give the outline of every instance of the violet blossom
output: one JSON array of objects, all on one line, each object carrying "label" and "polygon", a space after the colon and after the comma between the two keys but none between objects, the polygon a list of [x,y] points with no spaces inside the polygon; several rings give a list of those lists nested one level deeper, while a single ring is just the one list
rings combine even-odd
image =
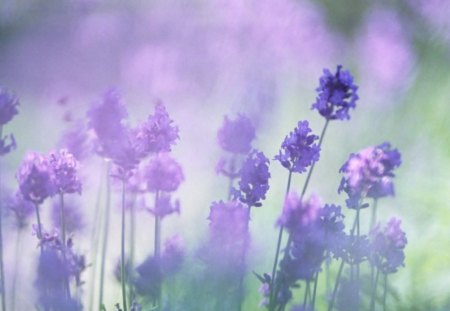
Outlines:
[{"label": "violet blossom", "polygon": [[149,164],[145,168],[144,174],[147,181],[147,187],[148,191],[155,192],[159,191],[172,192],[178,189],[179,186],[184,179],[184,175],[181,167],[176,160],[172,158],[169,154],[165,153],[160,153],[150,160]]},{"label": "violet blossom", "polygon": [[76,193],[81,194],[82,185],[79,179],[78,174],[79,164],[75,157],[65,149],[62,149],[58,152],[53,152],[49,154],[48,158],[48,162],[50,166],[52,174],[52,182],[53,182],[55,191],[62,194]]},{"label": "violet blossom", "polygon": [[236,154],[244,154],[248,153],[251,149],[251,144],[255,137],[255,129],[250,119],[246,116],[242,114],[238,114],[235,119],[229,119],[226,115],[224,119],[222,126],[218,131],[217,136],[219,144],[223,150]]}]

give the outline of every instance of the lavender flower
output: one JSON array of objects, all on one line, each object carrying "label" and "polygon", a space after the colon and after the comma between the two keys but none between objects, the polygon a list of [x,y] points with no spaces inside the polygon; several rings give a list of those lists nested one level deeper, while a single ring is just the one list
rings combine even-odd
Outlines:
[{"label": "lavender flower", "polygon": [[[111,159],[120,167],[122,171],[128,171],[134,168],[139,161],[139,157],[135,148],[135,133],[130,130],[123,124],[123,120],[127,117],[127,112],[122,102],[121,96],[117,90],[112,89],[105,93],[101,101],[93,104],[92,108],[88,111],[89,127],[93,129],[97,135],[98,143],[97,152],[102,156]],[[125,174],[124,172],[120,174]]]},{"label": "lavender flower", "polygon": [[380,145],[366,148],[355,154],[351,154],[348,160],[339,171],[344,175],[341,181],[338,191],[339,193],[343,191],[347,193],[348,197],[347,204],[350,208],[358,208],[361,199],[365,197],[374,198],[378,198],[394,195],[394,187],[392,181],[394,169],[400,166],[401,162],[401,156],[397,149],[392,149],[390,143],[384,143]]},{"label": "lavender flower", "polygon": [[2,126],[6,124],[11,121],[14,116],[18,113],[17,106],[19,105],[19,101],[16,95],[10,92],[6,89],[2,87],[0,87],[0,126]]},{"label": "lavender flower", "polygon": [[301,227],[306,227],[313,224],[316,220],[318,216],[321,205],[321,199],[316,195],[311,195],[309,199],[302,202],[300,197],[294,192],[290,192],[286,197],[284,205],[282,214],[279,218],[277,223],[285,228],[291,232],[293,232]]},{"label": "lavender flower", "polygon": [[179,131],[178,127],[173,125],[173,120],[171,120],[164,105],[160,102],[158,102],[155,108],[155,113],[149,116],[147,121],[141,124],[137,129],[136,140],[137,148],[140,155],[144,156],[150,153],[169,152],[172,146],[179,137],[178,133]]},{"label": "lavender flower", "polygon": [[222,127],[218,130],[217,136],[219,144],[223,150],[233,153],[240,154],[245,154],[251,150],[251,144],[255,136],[255,129],[250,119],[242,114],[238,114],[234,120],[230,120],[227,116],[224,117],[224,121]]},{"label": "lavender flower", "polygon": [[319,210],[318,227],[323,236],[323,241],[326,245],[326,249],[332,253],[336,255],[341,253],[343,246],[343,242],[345,238],[345,231],[344,233],[345,226],[343,222],[344,218],[341,207],[339,206],[326,204],[324,207]]},{"label": "lavender flower", "polygon": [[169,276],[175,273],[180,269],[185,255],[185,251],[183,245],[183,241],[180,235],[174,235],[165,241],[165,242],[161,258],[161,270],[164,276]]},{"label": "lavender flower", "polygon": [[318,135],[308,134],[312,131],[309,127],[308,121],[299,121],[297,128],[287,136],[285,137],[278,155],[274,158],[277,160],[286,168],[291,172],[295,172],[300,173],[305,172],[307,167],[318,161],[320,149],[318,145],[313,142],[318,139]]},{"label": "lavender flower", "polygon": [[240,178],[239,183],[239,189],[234,191],[234,196],[244,203],[250,206],[260,207],[262,205],[260,201],[265,199],[265,195],[269,188],[269,184],[268,181],[270,177],[269,168],[269,161],[262,152],[260,152],[253,150],[247,157],[239,173]]},{"label": "lavender flower", "polygon": [[9,196],[6,200],[6,206],[14,213],[16,220],[18,229],[22,229],[26,227],[28,219],[34,213],[34,208],[33,204],[29,201],[25,200],[20,191],[19,191]]},{"label": "lavender flower", "polygon": [[67,150],[63,149],[58,152],[53,152],[49,154],[48,159],[52,172],[52,178],[56,192],[61,193],[77,193],[81,194],[81,190],[82,186],[80,181],[77,175],[78,173],[79,164],[72,154],[70,154]]},{"label": "lavender flower", "polygon": [[63,149],[67,149],[70,153],[74,155],[74,157],[80,161],[88,156],[92,150],[91,142],[89,139],[85,126],[81,122],[77,122],[74,127],[65,132],[61,138],[58,144]]},{"label": "lavender flower", "polygon": [[161,284],[162,278],[160,266],[160,262],[157,258],[153,256],[149,256],[142,264],[137,267],[137,277],[134,283],[136,291],[139,295],[151,298],[157,297]]},{"label": "lavender flower", "polygon": [[406,235],[405,234],[400,227],[401,221],[395,217],[390,219],[382,231],[379,224],[373,228],[370,234],[371,242],[371,256],[369,260],[385,274],[396,272],[400,266],[404,266],[404,261],[405,257],[404,253],[404,249],[407,243]]},{"label": "lavender flower", "polygon": [[52,178],[52,170],[48,161],[45,156],[32,152],[27,154],[18,171],[16,177],[19,183],[19,187],[22,194],[25,199],[36,204],[40,204],[48,197],[54,194],[55,190]]},{"label": "lavender flower", "polygon": [[152,214],[160,217],[161,219],[173,213],[179,213],[180,211],[180,204],[178,200],[173,201],[172,203],[171,196],[167,194],[160,194],[156,203],[156,206],[152,208],[148,208],[148,209]]},{"label": "lavender flower", "polygon": [[147,179],[147,189],[152,192],[161,191],[171,192],[177,190],[179,186],[184,179],[183,171],[180,165],[172,158],[166,153],[160,153],[151,160],[145,169],[145,176]]},{"label": "lavender flower", "polygon": [[[65,229],[71,233],[82,230],[85,225],[79,204],[72,200],[65,200],[64,205],[64,211]],[[61,213],[61,209],[60,202],[55,201],[52,207],[51,214],[51,219],[54,227],[60,230],[61,220],[60,222]]]},{"label": "lavender flower", "polygon": [[4,137],[0,137],[0,156],[6,155],[7,154],[13,150],[15,150],[17,146],[16,143],[14,136],[11,133],[8,137],[8,135]]},{"label": "lavender flower", "polygon": [[353,82],[353,78],[349,71],[341,70],[343,66],[339,65],[335,74],[332,74],[328,69],[324,69],[323,74],[319,81],[320,85],[316,90],[318,94],[316,101],[312,106],[312,109],[317,109],[322,116],[329,120],[341,119],[340,120],[350,119],[349,110],[350,108],[354,109],[356,106],[356,102],[358,99],[357,91],[358,87]]}]

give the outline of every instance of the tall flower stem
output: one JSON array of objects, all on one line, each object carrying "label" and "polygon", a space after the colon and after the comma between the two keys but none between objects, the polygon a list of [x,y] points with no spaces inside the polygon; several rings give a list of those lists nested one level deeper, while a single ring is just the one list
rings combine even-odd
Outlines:
[{"label": "tall flower stem", "polygon": [[305,286],[304,297],[303,304],[303,308],[305,309],[307,305],[308,299],[309,294],[310,296],[310,282],[311,281],[307,280]]},{"label": "tall flower stem", "polygon": [[384,275],[383,296],[383,311],[386,311],[387,292],[387,287],[388,277],[386,272]]},{"label": "tall flower stem", "polygon": [[314,310],[315,306],[316,296],[317,292],[318,282],[319,273],[317,272],[316,272],[314,280],[313,294],[312,298],[311,305],[312,310]]},{"label": "tall flower stem", "polygon": [[42,235],[42,226],[39,209],[39,205],[35,203],[34,205],[35,207],[36,216],[38,229],[38,233],[37,231],[39,242],[40,242],[39,247],[40,245],[40,251],[42,255],[43,249],[43,244],[41,243]]},{"label": "tall flower stem", "polygon": [[[1,169],[0,171],[0,279],[1,277],[0,283],[1,289],[0,287],[1,295],[1,301],[2,311],[6,311],[6,299],[5,290],[4,269],[3,250],[4,252],[3,245],[3,213],[2,197],[1,188]],[[2,126],[0,126],[0,140],[2,137]]]},{"label": "tall flower stem", "polygon": [[[66,246],[66,228],[65,221],[64,200],[64,195],[61,191],[60,196],[60,223],[62,242],[62,251],[64,264],[67,266]],[[66,273],[64,277],[64,284],[67,296],[67,299],[70,300],[70,295],[71,297],[70,290],[69,279],[69,275]]]},{"label": "tall flower stem", "polygon": [[21,247],[22,233],[22,229],[20,226],[17,231],[16,237],[15,250],[15,255],[14,259],[15,261],[13,277],[11,288],[11,311],[15,311],[16,296],[17,280],[19,279],[19,275],[20,269],[17,268],[20,267],[20,263],[21,255],[20,257]]},{"label": "tall flower stem", "polygon": [[[100,237],[102,225],[102,221],[104,218],[104,214],[103,216],[100,207],[102,190],[103,186],[103,180],[105,172],[105,161],[102,160],[100,179],[98,183],[97,192],[96,196],[94,220],[95,222],[92,229],[91,236],[92,241],[91,248],[93,250],[97,250],[99,246],[100,241]],[[96,289],[96,281],[97,267],[98,267],[96,258],[98,257],[98,252],[93,252],[91,273],[90,274],[90,279],[91,289],[89,293],[89,310],[93,310],[94,300],[94,296]]]},{"label": "tall flower stem", "polygon": [[122,180],[122,212],[121,219],[122,217],[121,224],[121,283],[122,289],[123,311],[127,311],[126,287],[126,282],[127,278],[125,268],[125,195],[126,181],[124,177]]},{"label": "tall flower stem", "polygon": [[377,211],[378,199],[374,199],[373,202],[371,217],[370,224],[370,229],[368,230],[372,230],[375,225],[377,221]]},{"label": "tall flower stem", "polygon": [[[242,268],[242,269],[239,274],[238,296],[238,311],[242,311],[242,304],[244,300],[244,279],[246,267],[245,265],[246,261],[246,250],[245,246],[242,250],[241,259],[241,266],[238,268]],[[247,219],[246,228],[247,234],[249,230],[249,224],[251,212],[251,207],[253,206],[248,206],[248,214]]]},{"label": "tall flower stem", "polygon": [[[270,287],[269,307],[269,311],[274,309],[276,305],[274,301],[275,297],[275,294],[276,290],[274,286],[275,285],[276,269],[278,264],[278,260],[281,246],[282,239],[284,227],[280,225],[275,256],[274,262],[272,270],[272,275]],[[285,195],[285,199],[290,190],[292,177],[292,171],[289,171],[288,180]]]},{"label": "tall flower stem", "polygon": [[[356,302],[357,310],[359,310],[359,305],[360,301],[359,296],[359,292],[360,272],[360,264],[358,261],[356,264],[356,285],[357,283],[356,292],[356,296],[357,300]],[[358,243],[359,243],[360,233],[360,205],[359,205],[356,213],[357,225],[356,230],[356,234]]]},{"label": "tall flower stem", "polygon": [[[160,278],[159,283],[157,289],[157,293],[155,303],[156,308],[160,310],[161,310],[161,305],[160,307],[161,302],[162,288],[162,279],[160,275],[161,271],[160,266],[160,260],[161,256],[160,252],[161,228],[161,219],[157,212],[155,213],[154,242],[154,255],[156,259],[156,261],[158,265],[158,273]],[[156,191],[155,196],[155,207],[154,207],[156,211],[158,210],[159,200],[159,191]]]},{"label": "tall flower stem", "polygon": [[[135,228],[136,218],[135,201],[135,197],[134,195],[130,206],[130,216],[129,247],[129,266],[132,267],[134,266],[135,240]],[[131,304],[133,301],[134,297],[133,288],[131,280],[131,275],[128,275],[129,291],[129,303]]]},{"label": "tall flower stem", "polygon": [[370,311],[374,311],[375,309],[375,302],[377,294],[377,288],[379,276],[379,269],[377,269],[377,270],[374,283],[372,286],[371,300],[370,303]]},{"label": "tall flower stem", "polygon": [[100,271],[100,275],[99,298],[99,310],[104,310],[103,304],[104,284],[105,268],[107,247],[108,243],[109,229],[110,209],[111,201],[111,193],[110,170],[111,164],[108,159],[106,170],[106,198],[103,233],[102,240],[101,260]]}]

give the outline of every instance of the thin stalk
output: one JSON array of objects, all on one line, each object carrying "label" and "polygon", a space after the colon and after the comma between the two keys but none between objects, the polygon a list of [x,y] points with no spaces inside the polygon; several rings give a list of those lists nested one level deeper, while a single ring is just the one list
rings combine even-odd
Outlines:
[{"label": "thin stalk", "polygon": [[122,289],[123,311],[127,311],[126,287],[126,282],[127,278],[125,268],[125,188],[126,182],[124,178],[122,181],[122,211],[121,232],[121,283]]},{"label": "thin stalk", "polygon": [[305,309],[307,305],[307,302],[310,291],[310,281],[308,281],[310,280],[306,281],[305,291],[304,293],[303,308]]},{"label": "thin stalk", "polygon": [[[65,221],[64,200],[64,195],[61,191],[60,196],[60,223],[62,242],[62,248],[63,260],[65,264],[66,266],[67,264],[66,251],[66,228]],[[70,300],[70,296],[71,296],[70,292],[69,277],[70,276],[66,275],[64,277],[64,284],[67,296],[67,299]]]},{"label": "thin stalk", "polygon": [[[275,292],[276,291],[274,287],[275,284],[276,270],[278,264],[278,260],[281,246],[282,239],[284,227],[281,224],[280,226],[278,238],[274,262],[272,271],[272,275],[270,287],[271,291],[269,299],[269,310],[273,310],[271,309],[276,306],[272,305],[274,304]],[[290,190],[292,177],[292,171],[289,171],[288,180],[285,195],[285,199]]]},{"label": "thin stalk", "polygon": [[235,175],[236,163],[236,157],[237,156],[233,155],[230,166],[230,173],[228,190],[228,194],[227,199],[230,200],[232,196],[233,183],[235,178],[234,175]]},{"label": "thin stalk", "polygon": [[[133,196],[133,199],[130,206],[130,224],[129,251],[130,252],[129,259],[129,266],[132,267],[134,266],[134,261],[135,239],[135,227],[136,219],[135,200],[135,196]],[[133,288],[131,280],[131,275],[128,275],[129,291],[129,299],[130,305],[133,301],[134,297]]]},{"label": "thin stalk", "polygon": [[384,286],[383,295],[383,311],[386,311],[387,292],[387,284],[388,280],[387,273],[385,273],[384,276],[384,284],[383,288]]},{"label": "thin stalk", "polygon": [[[239,275],[238,296],[238,311],[242,311],[242,305],[244,298],[244,280],[246,257],[246,247],[243,247],[243,252],[241,255],[241,260],[242,268],[241,272]],[[251,207],[253,206],[248,206],[248,210],[247,211],[248,213],[246,226],[246,230],[249,235],[249,224],[251,212]]]},{"label": "thin stalk", "polygon": [[17,268],[20,267],[20,263],[21,255],[20,257],[21,245],[22,229],[19,227],[17,231],[16,237],[15,250],[15,255],[14,259],[15,261],[13,277],[11,288],[11,311],[15,311],[16,294],[17,280],[19,279],[19,275],[20,269]]},{"label": "thin stalk", "polygon": [[372,289],[371,298],[370,307],[370,311],[374,311],[375,309],[375,303],[377,292],[377,288],[379,276],[379,269],[377,269],[377,270],[374,283]]},{"label": "thin stalk", "polygon": [[[158,273],[160,277],[160,284],[158,284],[157,293],[155,303],[156,308],[160,310],[161,309],[160,305],[161,301],[162,289],[162,280],[160,274],[161,273],[160,266],[160,257],[161,223],[161,219],[157,212],[155,213],[154,242],[154,255],[156,259],[158,266]],[[159,200],[159,191],[156,191],[155,196],[155,207],[154,207],[156,211],[158,210]]]},{"label": "thin stalk", "polygon": [[344,265],[344,260],[342,259],[338,272],[334,287],[330,303],[329,304],[328,311],[332,311],[333,309],[334,303],[339,285]]},{"label": "thin stalk", "polygon": [[106,201],[103,233],[102,240],[101,262],[100,271],[100,276],[99,299],[99,310],[104,310],[103,304],[104,284],[105,268],[107,247],[108,243],[109,229],[110,207],[111,195],[110,170],[111,164],[108,159],[106,170]]},{"label": "thin stalk", "polygon": [[[103,225],[102,221],[104,217],[100,208],[102,188],[103,184],[103,180],[105,171],[105,161],[102,160],[101,170],[100,177],[98,184],[96,197],[94,222],[91,234],[92,242],[91,246],[91,250],[97,250],[99,246],[100,240],[101,229]],[[96,288],[96,284],[97,264],[98,252],[93,252],[92,262],[90,274],[90,283],[92,287],[89,293],[89,310],[93,310],[94,300],[94,296]]]},{"label": "thin stalk", "polygon": [[[5,291],[4,268],[3,251],[4,253],[3,246],[3,233],[2,235],[3,227],[3,207],[4,206],[0,205],[0,275],[1,280],[0,281],[1,301],[2,311],[6,311],[6,296]],[[1,170],[0,172],[0,203],[1,205],[2,200],[1,185]],[[1,125],[0,127],[0,140],[2,137],[2,131],[3,127]]]},{"label": "thin stalk", "polygon": [[316,272],[314,280],[313,294],[312,298],[311,307],[313,311],[315,307],[316,296],[318,284],[318,278],[319,274],[320,273]]},{"label": "thin stalk", "polygon": [[374,199],[373,203],[371,216],[370,227],[369,231],[372,230],[376,223],[377,219],[377,213],[378,199]]},{"label": "thin stalk", "polygon": [[42,255],[43,249],[43,245],[40,240],[41,240],[42,236],[42,226],[40,217],[39,206],[38,204],[35,204],[35,209],[37,222],[38,228],[38,238],[40,242],[40,251]]},{"label": "thin stalk", "polygon": [[[357,300],[356,302],[357,310],[359,310],[359,293],[360,275],[360,262],[356,263],[356,285],[357,283],[356,292],[356,296]],[[358,207],[356,216],[357,220],[357,228],[356,230],[357,238],[359,241],[360,235],[360,209],[358,205]]]}]

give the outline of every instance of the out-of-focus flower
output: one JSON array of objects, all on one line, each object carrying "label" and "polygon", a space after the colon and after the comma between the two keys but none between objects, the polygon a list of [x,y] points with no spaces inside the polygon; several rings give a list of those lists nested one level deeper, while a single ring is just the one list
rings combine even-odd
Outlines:
[{"label": "out-of-focus flower", "polygon": [[170,152],[172,147],[172,146],[179,137],[178,133],[179,131],[178,127],[174,125],[168,114],[164,105],[160,102],[158,102],[155,108],[155,113],[149,116],[146,122],[139,125],[136,135],[136,142],[138,153],[142,156],[148,155],[149,153]]},{"label": "out-of-focus flower", "polygon": [[269,188],[269,180],[270,176],[269,169],[269,161],[262,152],[260,152],[253,150],[246,158],[239,173],[240,180],[239,181],[239,189],[234,191],[234,195],[242,202],[250,206],[260,207],[262,205],[260,201],[265,199],[265,196]]},{"label": "out-of-focus flower", "polygon": [[65,149],[62,149],[57,152],[53,152],[49,154],[48,158],[48,162],[50,166],[52,175],[52,181],[54,185],[54,188],[57,193],[77,193],[81,194],[82,187],[81,182],[78,177],[79,164],[75,157]]},{"label": "out-of-focus flower", "polygon": [[286,197],[284,205],[282,214],[278,220],[278,224],[281,225],[293,233],[297,228],[302,226],[304,227],[313,224],[316,220],[319,214],[319,211],[321,207],[321,202],[320,198],[316,195],[311,195],[309,199],[302,202],[300,197],[294,192],[290,192]]},{"label": "out-of-focus flower", "polygon": [[341,119],[340,120],[350,119],[349,110],[351,108],[355,109],[358,98],[357,91],[358,87],[354,84],[352,76],[349,71],[342,70],[342,66],[338,64],[336,73],[332,74],[329,69],[324,69],[323,74],[319,81],[320,85],[316,90],[318,94],[315,102],[312,106],[312,109],[317,109],[322,116],[329,120]]},{"label": "out-of-focus flower", "polygon": [[339,206],[326,204],[319,210],[318,227],[323,236],[323,241],[326,245],[326,249],[330,252],[336,255],[342,252],[344,237],[345,239],[345,231],[344,233],[345,226],[343,222],[344,218],[341,207]]},{"label": "out-of-focus flower", "polygon": [[29,200],[25,200],[21,192],[17,191],[5,199],[5,206],[9,208],[13,212],[16,219],[18,229],[22,229],[26,227],[28,222],[28,218],[33,214],[34,210],[34,206]]},{"label": "out-of-focus flower", "polygon": [[184,177],[182,169],[178,162],[172,158],[169,154],[165,153],[160,153],[150,160],[149,164],[145,167],[145,176],[147,180],[147,189],[152,192],[161,191],[172,192],[178,189],[179,186],[184,179]]},{"label": "out-of-focus flower", "polygon": [[166,240],[164,246],[161,258],[161,270],[164,276],[169,276],[174,274],[180,269],[184,259],[185,251],[183,245],[183,241],[180,235],[175,235],[170,238]]},{"label": "out-of-focus flower", "polygon": [[[85,225],[79,204],[75,201],[71,200],[65,200],[64,205],[64,212],[65,228],[67,232],[71,233],[82,230]],[[51,213],[51,219],[54,227],[61,231],[60,225],[61,223],[61,206],[59,200],[54,202]]]},{"label": "out-of-focus flower", "polygon": [[179,213],[180,211],[180,204],[178,200],[175,200],[173,203],[169,194],[160,194],[156,203],[156,206],[152,208],[148,208],[148,209],[152,214],[161,218],[163,218],[173,213]]},{"label": "out-of-focus flower", "polygon": [[365,197],[374,198],[378,198],[394,195],[394,188],[392,180],[394,176],[393,170],[401,165],[401,153],[396,149],[392,149],[390,143],[383,143],[383,144],[366,148],[355,154],[351,154],[346,163],[341,167],[340,171],[343,175],[338,191],[339,193],[343,191],[348,195],[347,206],[350,208],[359,208],[360,201]]},{"label": "out-of-focus flower", "polygon": [[48,161],[47,158],[40,154],[33,152],[29,152],[26,156],[21,165],[16,175],[19,185],[20,190],[24,198],[25,199],[36,204],[40,204],[48,197],[54,194],[55,191],[52,179],[52,170]]},{"label": "out-of-focus flower", "polygon": [[235,119],[230,119],[226,116],[224,117],[224,121],[221,128],[218,131],[217,136],[219,144],[223,150],[233,153],[240,154],[245,154],[251,150],[251,144],[255,136],[255,129],[250,119],[246,116],[242,114],[238,114]]},{"label": "out-of-focus flower", "polygon": [[89,123],[89,127],[95,131],[98,141],[97,152],[102,156],[110,159],[121,168],[122,171],[129,171],[135,167],[139,161],[139,157],[135,147],[135,132],[127,128],[123,123],[124,120],[127,116],[127,112],[122,102],[120,93],[116,90],[112,89],[105,93],[101,101],[94,103],[88,113]]},{"label": "out-of-focus flower", "polygon": [[[4,137],[0,137],[0,156],[6,155],[17,147],[16,143],[15,138],[11,133],[8,137],[8,135]],[[8,141],[9,139],[9,143]]]},{"label": "out-of-focus flower", "polygon": [[89,155],[92,150],[91,142],[87,133],[87,129],[85,127],[82,122],[76,122],[74,127],[65,132],[61,138],[58,144],[62,149],[67,149],[70,153],[74,155],[75,158],[81,161]]},{"label": "out-of-focus flower", "polygon": [[142,264],[137,267],[137,277],[134,284],[137,292],[139,295],[151,298],[155,298],[161,286],[162,277],[161,273],[160,262],[157,258],[153,256],[149,256]]},{"label": "out-of-focus flower", "polygon": [[286,168],[290,171],[300,173],[305,172],[307,167],[311,165],[319,159],[320,147],[313,142],[318,139],[318,135],[310,134],[311,130],[308,121],[299,121],[297,127],[290,134],[285,137],[278,155],[274,158],[277,160]]},{"label": "out-of-focus flower", "polygon": [[4,88],[0,86],[0,126],[2,126],[6,124],[18,113],[17,106],[19,105],[19,101],[16,95]]},{"label": "out-of-focus flower", "polygon": [[370,258],[371,262],[385,274],[391,273],[395,273],[399,267],[404,266],[404,262],[405,258],[404,249],[407,243],[405,232],[400,228],[401,220],[394,217],[390,219],[382,231],[380,224],[378,224],[373,228],[370,234],[371,242],[371,254]]}]

